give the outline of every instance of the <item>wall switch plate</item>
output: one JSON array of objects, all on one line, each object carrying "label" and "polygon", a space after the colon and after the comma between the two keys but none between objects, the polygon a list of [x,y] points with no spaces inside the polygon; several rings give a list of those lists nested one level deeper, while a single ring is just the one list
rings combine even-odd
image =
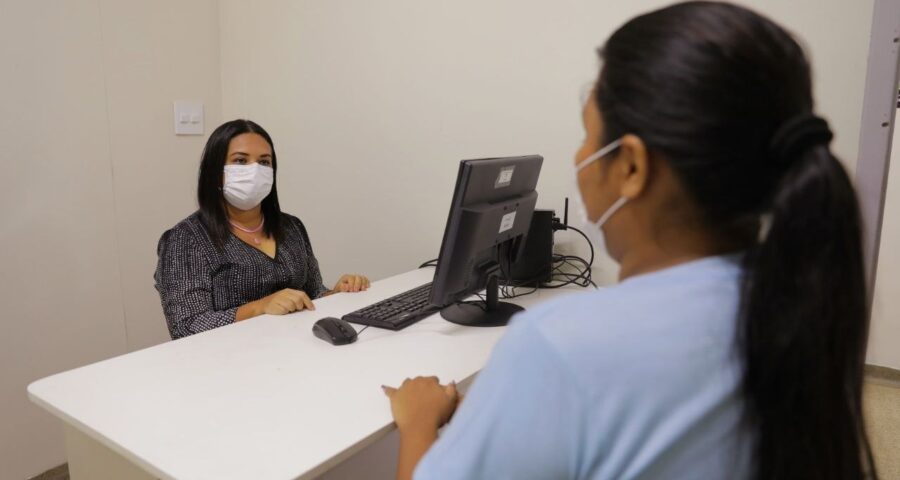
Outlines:
[{"label": "wall switch plate", "polygon": [[199,101],[174,101],[174,127],[176,135],[204,135],[204,126],[203,103]]}]

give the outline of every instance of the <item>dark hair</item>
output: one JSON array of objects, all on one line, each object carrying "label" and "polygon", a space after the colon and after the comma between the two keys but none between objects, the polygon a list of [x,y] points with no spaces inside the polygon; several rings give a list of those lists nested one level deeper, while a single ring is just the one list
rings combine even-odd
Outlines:
[{"label": "dark hair", "polygon": [[611,140],[628,133],[641,137],[652,157],[668,162],[696,206],[703,226],[724,240],[740,242],[746,249],[737,345],[744,359],[743,394],[745,413],[755,440],[755,477],[769,479],[855,479],[876,476],[862,418],[861,394],[868,325],[858,202],[846,172],[827,147],[832,135],[824,121],[813,115],[810,68],[801,46],[785,31],[773,22],[745,8],[718,2],[687,2],[636,17],[614,33],[599,53],[604,64],[596,83],[596,101],[604,122],[604,138]]},{"label": "dark hair", "polygon": [[279,241],[283,238],[283,231],[280,208],[277,195],[277,159],[272,139],[262,127],[252,121],[244,119],[237,119],[222,124],[212,132],[203,151],[199,170],[197,194],[201,219],[215,245],[221,249],[230,231],[222,189],[225,163],[230,141],[236,136],[247,133],[253,133],[262,136],[272,149],[273,182],[270,194],[261,202],[261,209],[264,219],[264,232]]}]

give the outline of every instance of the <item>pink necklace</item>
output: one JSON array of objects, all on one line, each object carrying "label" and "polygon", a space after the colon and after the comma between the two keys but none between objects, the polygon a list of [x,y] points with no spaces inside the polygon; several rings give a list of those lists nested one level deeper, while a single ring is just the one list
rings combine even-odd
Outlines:
[{"label": "pink necklace", "polygon": [[[264,223],[264,217],[258,226],[252,229],[247,229],[229,219],[229,223],[234,227],[241,231],[249,234],[254,234],[262,230]],[[261,245],[261,240],[257,235],[253,235],[253,242],[257,245]]]}]

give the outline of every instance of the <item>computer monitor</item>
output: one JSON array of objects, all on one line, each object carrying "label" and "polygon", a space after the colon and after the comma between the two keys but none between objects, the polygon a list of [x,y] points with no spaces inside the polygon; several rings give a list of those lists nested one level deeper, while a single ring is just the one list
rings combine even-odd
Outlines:
[{"label": "computer monitor", "polygon": [[[498,301],[498,279],[509,279],[509,266],[522,251],[537,199],[536,186],[543,158],[537,155],[529,156],[467,160],[461,161],[429,300],[432,305],[441,308],[441,316],[450,322],[470,326],[504,326],[512,315],[524,309],[516,305]],[[486,300],[468,302],[463,300],[486,288]]]}]

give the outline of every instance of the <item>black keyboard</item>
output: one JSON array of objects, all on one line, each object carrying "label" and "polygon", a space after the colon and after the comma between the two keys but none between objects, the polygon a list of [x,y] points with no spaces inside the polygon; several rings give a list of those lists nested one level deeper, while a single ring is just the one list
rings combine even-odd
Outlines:
[{"label": "black keyboard", "polygon": [[436,312],[438,308],[431,305],[429,299],[432,284],[428,283],[342,316],[343,320],[353,323],[394,330],[400,330]]}]

